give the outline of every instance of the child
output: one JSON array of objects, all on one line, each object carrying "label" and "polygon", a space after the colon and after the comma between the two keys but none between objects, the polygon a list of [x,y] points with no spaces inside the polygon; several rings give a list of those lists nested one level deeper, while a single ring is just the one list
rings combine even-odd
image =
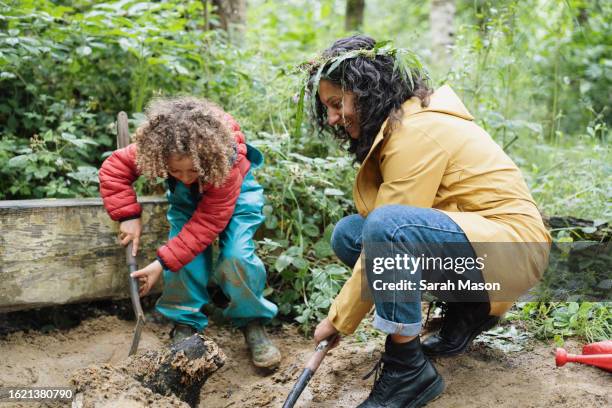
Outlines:
[{"label": "child", "polygon": [[[103,164],[99,172],[100,190],[104,205],[112,219],[120,222],[120,239],[123,246],[133,241],[133,255],[137,253],[141,231],[141,209],[131,184],[142,174],[152,180],[161,176],[167,181],[168,219],[170,226],[169,241],[157,250],[157,260],[131,275],[141,280],[140,296],[146,295],[158,280],[163,270],[163,293],[156,305],[157,311],[176,323],[171,335],[175,342],[203,330],[209,322],[201,310],[210,300],[206,287],[210,278],[216,281],[230,301],[222,315],[243,330],[255,366],[271,368],[280,364],[280,352],[267,337],[262,325],[277,314],[277,306],[262,297],[266,279],[265,267],[255,253],[253,235],[263,221],[263,190],[249,170],[261,166],[263,158],[260,152],[247,144],[237,122],[220,108],[207,100],[190,97],[154,100],[146,109],[147,120],[136,130],[135,143],[114,152]],[[220,254],[213,270],[211,244],[219,236]]]}]

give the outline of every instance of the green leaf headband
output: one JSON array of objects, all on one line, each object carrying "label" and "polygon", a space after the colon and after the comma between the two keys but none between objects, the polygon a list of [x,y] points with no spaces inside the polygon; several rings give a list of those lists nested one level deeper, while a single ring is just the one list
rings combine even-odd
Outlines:
[{"label": "green leaf headband", "polygon": [[[417,73],[424,79],[428,79],[428,75],[417,55],[410,50],[401,48],[395,48],[390,40],[387,41],[377,42],[372,49],[360,49],[348,51],[331,57],[324,57],[321,55],[312,60],[298,66],[299,70],[304,71],[308,74],[308,78],[301,88],[299,98],[294,131],[294,135],[298,135],[302,123],[303,117],[304,101],[306,88],[310,78],[310,73],[317,69],[312,81],[312,89],[318,89],[320,81],[326,66],[329,66],[325,73],[327,77],[333,72],[347,59],[362,57],[374,59],[378,56],[390,56],[394,58],[394,65],[393,70],[399,72],[400,77],[414,88],[414,74]],[[314,97],[311,100],[311,108],[314,113],[316,106],[316,101]]]}]

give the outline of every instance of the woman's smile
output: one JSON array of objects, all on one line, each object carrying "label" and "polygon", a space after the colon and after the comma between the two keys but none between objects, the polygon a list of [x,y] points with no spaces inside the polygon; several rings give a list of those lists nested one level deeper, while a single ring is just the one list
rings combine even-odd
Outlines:
[{"label": "woman's smile", "polygon": [[339,86],[327,80],[321,80],[319,84],[319,96],[322,103],[327,109],[327,118],[329,126],[343,126],[352,139],[358,139],[360,134],[358,116],[355,107],[355,94],[349,91],[345,91]]}]

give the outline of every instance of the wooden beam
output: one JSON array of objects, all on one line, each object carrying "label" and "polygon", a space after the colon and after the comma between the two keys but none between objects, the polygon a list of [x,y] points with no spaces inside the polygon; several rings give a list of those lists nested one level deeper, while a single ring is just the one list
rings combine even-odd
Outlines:
[{"label": "wooden beam", "polygon": [[[118,224],[110,219],[103,206],[101,199],[55,199],[0,201],[0,312],[5,312],[54,305],[109,298],[128,298],[128,270],[125,258],[125,250],[117,243]],[[139,266],[145,266],[155,259],[156,248],[166,242],[169,228],[166,218],[167,203],[164,197],[144,197],[139,200],[143,207],[143,233],[138,258]]]},{"label": "wooden beam", "polygon": [[[125,249],[117,244],[118,224],[109,218],[99,198],[85,199],[55,199],[0,201],[0,312],[5,312],[110,298],[129,298],[128,285],[128,270],[125,258]],[[166,219],[167,203],[165,197],[142,197],[139,201],[143,207],[143,233],[138,258],[139,266],[145,266],[155,259],[157,248],[167,241],[169,227]],[[606,242],[610,241],[610,224],[595,224],[591,221],[567,217],[544,217],[552,229],[571,229],[576,239]],[[158,284],[156,292],[162,288]]]}]

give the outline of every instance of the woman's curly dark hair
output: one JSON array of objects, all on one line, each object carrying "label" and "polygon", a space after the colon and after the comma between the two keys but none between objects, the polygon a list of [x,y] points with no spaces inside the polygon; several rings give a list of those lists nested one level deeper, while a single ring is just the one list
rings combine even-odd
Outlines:
[{"label": "woman's curly dark hair", "polygon": [[231,171],[235,142],[233,134],[224,118],[225,112],[219,107],[206,99],[191,97],[153,99],[147,106],[145,112],[147,120],[137,128],[134,138],[137,148],[137,165],[142,174],[151,179],[168,177],[168,159],[173,154],[190,157],[198,174],[200,187],[209,184],[220,186]]},{"label": "woman's curly dark hair", "polygon": [[348,152],[355,154],[355,160],[360,163],[365,159],[384,121],[389,118],[383,136],[388,136],[399,122],[403,113],[401,106],[404,102],[414,96],[419,97],[423,106],[427,106],[429,97],[432,91],[425,76],[418,70],[412,71],[412,81],[402,76],[395,66],[395,59],[392,55],[360,56],[345,59],[328,75],[327,70],[334,62],[333,58],[354,50],[372,50],[377,42],[366,35],[356,35],[334,41],[332,46],[324,51],[323,59],[328,61],[323,68],[321,79],[327,80],[347,91],[354,93],[356,100],[355,110],[359,116],[360,135],[357,140],[351,138],[346,130],[340,126],[331,127],[327,122],[327,112],[318,95],[318,89],[313,89],[315,76],[321,66],[315,66],[309,73],[310,77],[308,82],[310,94],[315,98],[314,115],[316,123],[321,131],[328,130],[338,139],[349,142]]}]

